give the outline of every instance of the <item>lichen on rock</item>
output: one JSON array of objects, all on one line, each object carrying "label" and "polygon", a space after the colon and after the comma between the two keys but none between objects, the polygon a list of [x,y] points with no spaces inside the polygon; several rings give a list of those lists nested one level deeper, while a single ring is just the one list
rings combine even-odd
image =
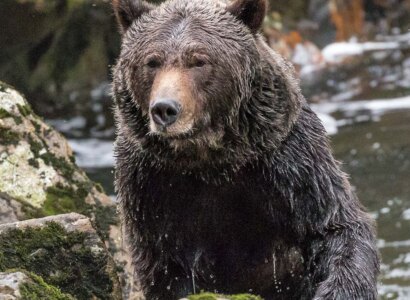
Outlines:
[{"label": "lichen on rock", "polygon": [[[0,193],[3,198],[15,200],[22,203],[25,214],[21,217],[25,219],[33,217],[42,217],[61,213],[76,212],[88,215],[95,220],[101,210],[111,209],[111,213],[115,216],[112,200],[104,194],[100,187],[88,179],[84,172],[75,165],[72,151],[64,137],[45,123],[33,113],[29,105],[22,95],[6,84],[0,83]],[[117,223],[111,218],[105,218],[101,224],[108,236],[109,225]],[[0,215],[0,223],[5,223],[3,222]],[[112,222],[107,225],[107,220]]]}]

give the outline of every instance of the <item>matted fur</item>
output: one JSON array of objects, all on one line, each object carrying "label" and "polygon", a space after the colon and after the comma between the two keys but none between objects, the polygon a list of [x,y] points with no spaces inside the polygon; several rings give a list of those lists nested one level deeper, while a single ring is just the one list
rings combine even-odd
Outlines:
[{"label": "matted fur", "polygon": [[[373,224],[355,196],[345,174],[332,156],[323,126],[304,100],[292,68],[277,54],[269,48],[251,24],[259,24],[250,16],[234,15],[223,5],[211,0],[173,0],[145,12],[145,4],[128,5],[135,0],[116,0],[114,8],[143,7],[144,13],[132,12],[138,17],[128,24],[120,19],[123,35],[122,51],[114,71],[115,112],[117,123],[116,158],[116,184],[120,206],[137,276],[148,300],[173,300],[201,290],[230,294],[250,291],[267,299],[357,299],[376,300],[376,279],[379,268]],[[163,69],[172,68],[188,72],[192,79],[193,101],[201,101],[201,110],[194,115],[194,127],[175,139],[151,133],[148,102],[155,75],[148,72],[143,65],[144,57],[158,50],[164,57]],[[199,44],[211,59],[211,63],[199,72],[184,67],[184,59],[194,44]],[[239,1],[246,5],[251,1]]]}]

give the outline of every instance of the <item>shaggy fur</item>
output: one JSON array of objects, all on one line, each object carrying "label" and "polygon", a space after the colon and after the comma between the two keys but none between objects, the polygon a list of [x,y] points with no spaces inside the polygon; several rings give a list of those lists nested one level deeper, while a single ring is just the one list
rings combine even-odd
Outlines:
[{"label": "shaggy fur", "polygon": [[[117,0],[113,3],[123,34],[122,51],[114,71],[115,116],[117,120],[116,163],[116,183],[121,210],[137,276],[148,300],[173,300],[201,290],[214,291],[227,294],[249,292],[261,295],[265,300],[282,299],[353,299],[376,300],[376,281],[379,265],[372,222],[357,200],[345,175],[331,154],[323,126],[304,100],[290,66],[267,46],[258,33],[266,8],[266,0],[238,0],[229,6],[210,0],[174,0],[154,8],[136,0]],[[156,73],[169,69],[180,70],[191,80],[189,86],[200,108],[192,117],[194,126],[176,136],[155,133],[150,128],[149,100]],[[186,66],[186,59],[195,51],[205,52],[210,61],[200,68]],[[143,64],[151,53],[157,53],[161,60],[155,71]]]}]

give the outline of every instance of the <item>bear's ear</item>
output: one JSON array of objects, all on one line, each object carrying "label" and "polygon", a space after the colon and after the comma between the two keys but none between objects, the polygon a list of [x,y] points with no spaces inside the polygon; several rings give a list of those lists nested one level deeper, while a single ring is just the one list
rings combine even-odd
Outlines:
[{"label": "bear's ear", "polygon": [[267,12],[267,6],[268,8],[267,0],[234,0],[231,4],[227,6],[226,10],[235,16],[246,25],[249,27],[252,33],[256,33],[261,27]]},{"label": "bear's ear", "polygon": [[155,6],[144,1],[138,0],[112,0],[113,8],[122,33],[126,33],[125,32],[135,19],[138,19],[142,14],[146,13],[155,8]]}]

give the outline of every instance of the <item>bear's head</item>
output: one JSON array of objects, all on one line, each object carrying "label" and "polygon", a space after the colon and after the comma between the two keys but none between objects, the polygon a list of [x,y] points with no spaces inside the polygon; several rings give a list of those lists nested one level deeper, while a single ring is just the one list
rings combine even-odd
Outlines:
[{"label": "bear's head", "polygon": [[136,0],[113,0],[113,5],[122,35],[122,45],[121,54],[114,72],[114,92],[117,106],[116,111],[119,135],[132,144],[146,149],[160,158],[199,161],[246,161],[262,151],[276,147],[287,134],[297,116],[300,105],[300,94],[292,76],[292,70],[281,58],[268,48],[259,33],[267,10],[267,0],[235,0],[231,2],[223,2],[216,0],[172,0],[157,6]]}]

